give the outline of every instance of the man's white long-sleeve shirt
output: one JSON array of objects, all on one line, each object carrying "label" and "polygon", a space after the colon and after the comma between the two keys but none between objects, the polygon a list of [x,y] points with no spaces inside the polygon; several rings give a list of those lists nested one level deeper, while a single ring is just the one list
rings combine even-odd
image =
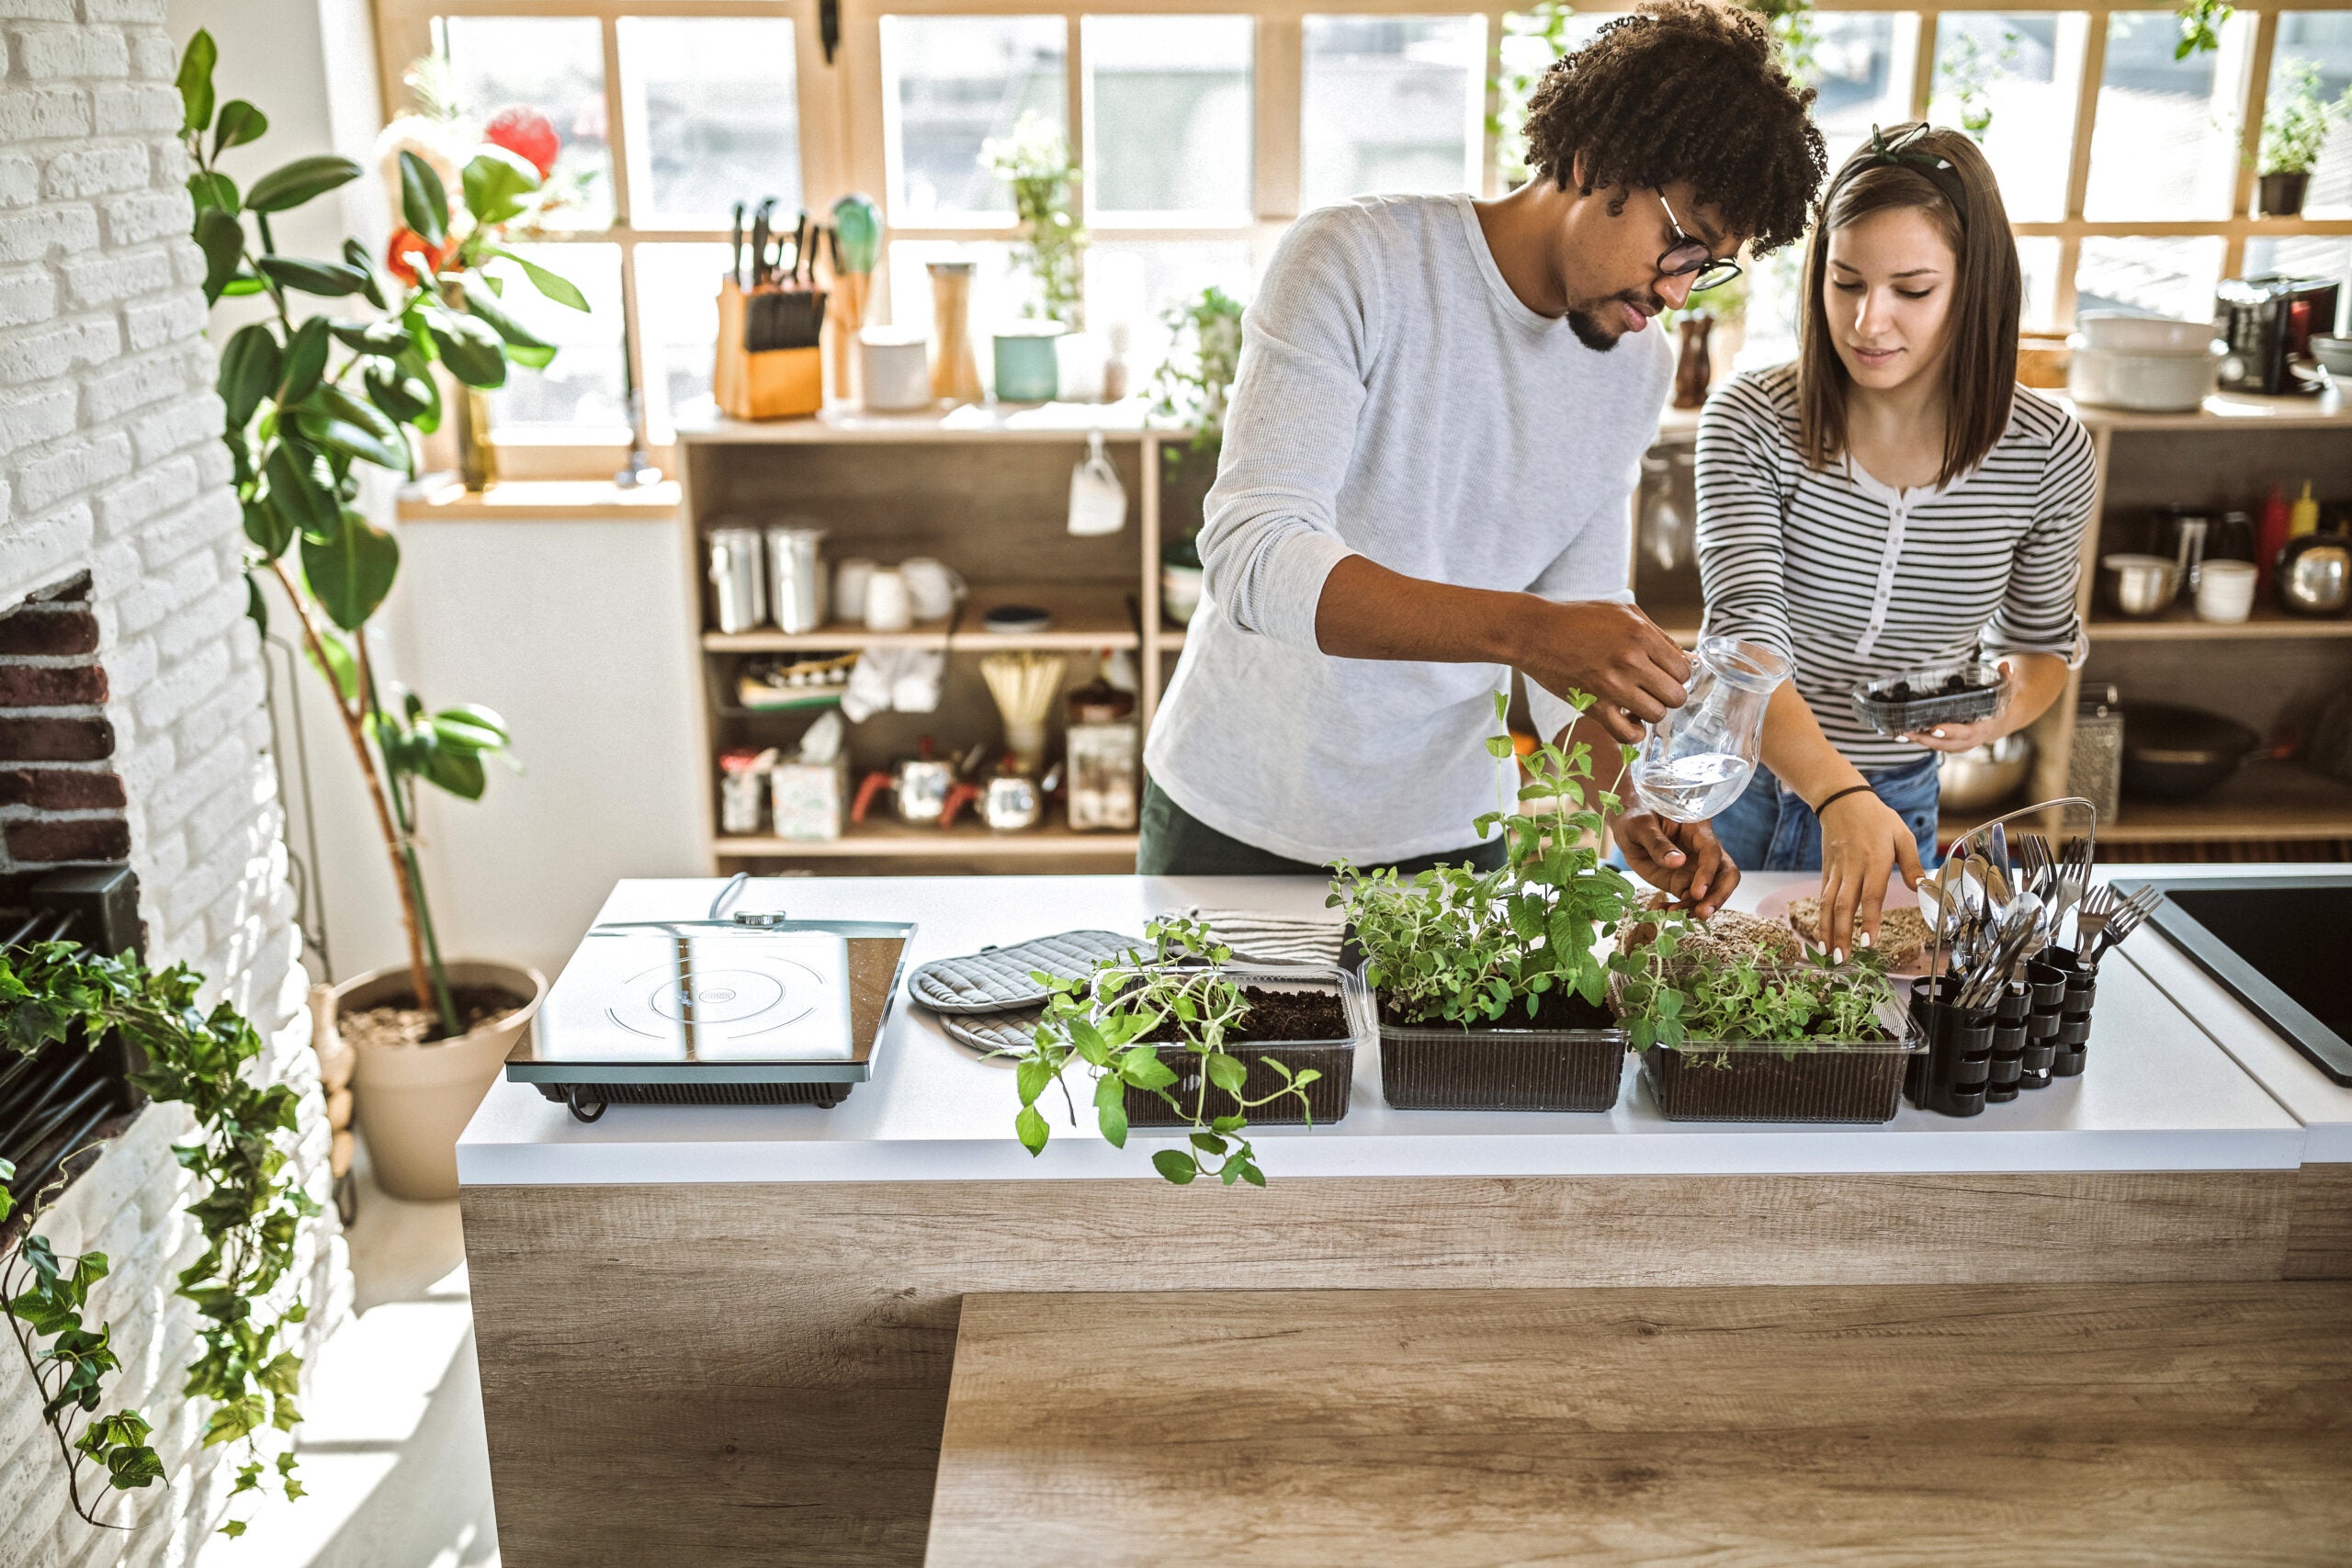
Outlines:
[{"label": "man's white long-sleeve shirt", "polygon": [[[1455,849],[1475,841],[1473,818],[1497,805],[1498,771],[1483,749],[1504,666],[1332,659],[1318,650],[1314,620],[1326,577],[1340,558],[1357,553],[1402,574],[1473,588],[1532,592],[1555,600],[1629,600],[1630,495],[1673,378],[1673,355],[1656,325],[1603,354],[1519,301],[1498,271],[1467,197],[1369,197],[1303,216],[1284,239],[1244,321],[1244,341],[1203,534],[1204,597],[1145,750],[1151,776],[1176,804],[1214,829],[1293,859],[1374,863]],[[1566,705],[1537,691],[1537,719],[1549,733],[1566,720]]]}]

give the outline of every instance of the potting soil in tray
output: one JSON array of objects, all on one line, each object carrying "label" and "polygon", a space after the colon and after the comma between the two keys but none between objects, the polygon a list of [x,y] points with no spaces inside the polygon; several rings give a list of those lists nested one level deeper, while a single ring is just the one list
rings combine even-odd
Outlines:
[{"label": "potting soil in tray", "polygon": [[1467,1027],[1441,1021],[1415,1023],[1399,1022],[1384,1002],[1379,1023],[1383,1097],[1393,1109],[1578,1111],[1606,1111],[1619,1098],[1626,1038],[1609,1009],[1566,992],[1546,992],[1532,1020],[1520,1001],[1494,1024]]},{"label": "potting soil in tray", "polygon": [[1770,1047],[1715,1052],[1702,1044],[1687,1049],[1655,1048],[1642,1053],[1642,1070],[1663,1115],[1670,1121],[1882,1123],[1892,1119],[1899,1107],[1909,1053],[1892,1048],[1891,1043],[1864,1048],[1822,1046],[1786,1053]]},{"label": "potting soil in tray", "polygon": [[[402,1046],[428,1043],[440,1040],[438,1013],[429,1008],[381,1006],[342,1012],[336,1019],[336,1031],[345,1044]],[[497,987],[454,987],[451,997],[464,1032],[495,1021],[526,1005],[529,999]]]},{"label": "potting soil in tray", "polygon": [[[1287,991],[1244,985],[1241,989],[1250,1008],[1224,1037],[1225,1051],[1248,1067],[1241,1096],[1253,1101],[1283,1089],[1285,1079],[1267,1060],[1276,1055],[1294,1074],[1313,1069],[1323,1075],[1306,1089],[1307,1106],[1303,1111],[1296,1095],[1288,1095],[1246,1112],[1253,1124],[1280,1125],[1336,1122],[1345,1115],[1351,1089],[1354,1044],[1340,997],[1327,991]],[[1168,1090],[1186,1109],[1180,1114],[1156,1094],[1128,1087],[1124,1105],[1132,1126],[1187,1125],[1201,1091],[1200,1069],[1203,1057],[1182,1043],[1182,1025],[1170,1018],[1143,1039],[1160,1045],[1159,1059],[1180,1076]],[[1206,1087],[1204,1116],[1210,1119],[1236,1111],[1235,1097],[1212,1084]]]}]

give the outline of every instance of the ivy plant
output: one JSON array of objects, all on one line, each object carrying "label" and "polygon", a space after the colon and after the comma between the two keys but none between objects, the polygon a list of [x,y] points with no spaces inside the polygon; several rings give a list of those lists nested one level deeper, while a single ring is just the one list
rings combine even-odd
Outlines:
[{"label": "ivy plant", "polygon": [[[401,220],[380,273],[357,240],[345,240],[338,260],[291,257],[277,251],[271,220],[357,178],[360,165],[332,154],[297,158],[240,189],[218,161],[266,133],[267,117],[243,99],[215,106],[213,39],[199,30],[186,48],[178,75],[197,242],[206,259],[205,298],[266,297],[270,315],[237,330],[221,349],[218,385],[237,496],[243,507],[254,618],[266,623],[257,577],[275,577],[295,609],[310,660],[328,682],[366,787],[397,889],[416,1005],[435,1010],[443,1036],[463,1032],[437,944],[415,847],[418,790],[425,784],[469,801],[485,791],[484,758],[504,755],[510,738],[499,715],[473,704],[430,711],[417,696],[379,684],[370,657],[367,626],[390,595],[401,563],[398,541],[355,506],[365,468],[408,476],[414,467],[409,432],[433,433],[443,413],[435,365],[468,389],[503,386],[512,365],[546,367],[556,353],[503,303],[510,266],[548,299],[584,312],[588,304],[575,285],[505,247],[505,227],[538,213],[557,152],[542,118],[503,116],[460,174],[462,207],[454,209],[441,175],[413,151],[399,153]],[[338,301],[337,313],[296,316],[296,294]]]},{"label": "ivy plant", "polygon": [[1244,306],[1222,289],[1211,285],[1199,295],[1170,307],[1161,319],[1171,333],[1169,355],[1156,370],[1150,391],[1153,415],[1191,424],[1193,435],[1185,448],[1163,447],[1163,460],[1171,475],[1186,456],[1214,455],[1221,446],[1222,424],[1241,348]]},{"label": "ivy plant", "polygon": [[[177,1276],[175,1293],[194,1303],[200,1329],[181,1392],[210,1406],[201,1432],[203,1446],[241,1445],[232,1497],[262,1491],[267,1473],[288,1499],[303,1495],[290,1450],[266,1461],[260,1435],[295,1430],[301,1359],[282,1339],[307,1314],[298,1292],[286,1291],[300,1224],[320,1209],[287,1169],[300,1101],[290,1085],[255,1086],[244,1071],[263,1049],[251,1024],[224,1002],[207,1010],[197,1004],[201,978],[183,964],[151,971],[135,955],[94,955],[69,942],[48,942],[0,955],[0,1048],[24,1056],[76,1036],[87,1046],[118,1032],[139,1066],[130,1081],[152,1100],[187,1105],[200,1135],[173,1152],[195,1182],[187,1211],[203,1237],[202,1254]],[[41,1416],[55,1438],[75,1513],[91,1524],[124,1529],[98,1514],[111,1493],[143,1489],[162,1477],[147,1418],[130,1409],[102,1415],[107,1380],[121,1370],[107,1325],[85,1320],[90,1292],[108,1273],[109,1258],[96,1251],[64,1257],[29,1228],[63,1183],[62,1176],[30,1203],[21,1243],[0,1262],[0,1306],[42,1399]],[[232,1517],[220,1529],[231,1537],[243,1533],[245,1522]],[[0,1225],[10,1220],[11,1200],[0,1190]]]},{"label": "ivy plant", "polygon": [[[1526,758],[1516,802],[1540,809],[1516,810],[1508,796],[1474,824],[1481,840],[1499,832],[1506,852],[1504,864],[1483,874],[1468,864],[1436,867],[1403,880],[1393,867],[1366,872],[1339,861],[1326,906],[1344,908],[1366,958],[1365,976],[1396,1021],[1493,1024],[1517,1010],[1532,1018],[1547,994],[1562,990],[1600,1005],[1608,996],[1610,964],[1623,961],[1596,955],[1597,943],[1619,931],[1637,909],[1641,893],[1626,874],[1604,863],[1600,847],[1605,817],[1622,809],[1618,788],[1637,751],[1621,746],[1619,768],[1607,787],[1594,789],[1592,748],[1583,741],[1539,745]],[[1517,750],[1507,727],[1485,743],[1497,763],[1508,763]],[[1507,718],[1508,694],[1494,694],[1498,724]],[[1580,715],[1591,703],[1589,695],[1574,692],[1568,699]]]},{"label": "ivy plant", "polygon": [[[1197,921],[1172,919],[1148,924],[1148,957],[1137,951],[1096,965],[1088,976],[1065,980],[1038,971],[1032,976],[1049,994],[1031,1046],[1013,1054],[1021,1104],[1015,1133],[1033,1156],[1043,1153],[1051,1131],[1037,1101],[1058,1087],[1074,1124],[1077,1112],[1065,1075],[1076,1065],[1092,1077],[1091,1099],[1102,1138],[1124,1149],[1129,1126],[1125,1100],[1130,1089],[1153,1095],[1188,1121],[1187,1147],[1155,1151],[1151,1164],[1168,1181],[1183,1186],[1204,1176],[1261,1187],[1267,1183],[1246,1134],[1249,1111],[1295,1097],[1312,1124],[1306,1089],[1323,1076],[1317,1069],[1293,1069],[1271,1054],[1261,1058],[1282,1080],[1279,1088],[1253,1100],[1243,1097],[1250,1065],[1226,1050],[1227,1037],[1248,1011],[1248,999],[1226,970],[1233,953]],[[1182,1077],[1147,1038],[1173,1020],[1184,1051],[1200,1059],[1189,1104],[1177,1090]],[[1237,1110],[1211,1116],[1207,1098],[1212,1086],[1228,1097]]]}]

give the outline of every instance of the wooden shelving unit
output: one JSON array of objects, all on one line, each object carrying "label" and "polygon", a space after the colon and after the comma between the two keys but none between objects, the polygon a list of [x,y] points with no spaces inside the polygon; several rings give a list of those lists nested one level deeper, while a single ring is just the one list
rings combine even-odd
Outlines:
[{"label": "wooden shelving unit", "polygon": [[2300,639],[2352,637],[2352,617],[2313,617],[2290,615],[2267,603],[2258,604],[2248,621],[2236,624],[2214,624],[2199,620],[2189,604],[2177,604],[2158,617],[2134,618],[2096,612],[2088,624],[2089,636],[2098,644],[2184,640],[2225,641],[2256,638]]},{"label": "wooden shelving unit", "polygon": [[[767,627],[733,634],[699,630],[691,656],[705,664],[702,733],[713,773],[703,796],[710,870],[750,865],[844,872],[873,861],[901,869],[933,869],[974,862],[1023,871],[1102,870],[1135,854],[1135,833],[1072,832],[1055,814],[1033,830],[997,834],[970,818],[950,829],[904,824],[883,812],[828,843],[717,834],[715,754],[732,746],[790,746],[820,709],[751,714],[722,701],[744,657],[899,647],[944,649],[949,656],[939,710],[930,715],[878,715],[851,728],[851,781],[912,751],[929,735],[944,754],[996,735],[999,716],[978,675],[978,656],[1001,649],[1059,652],[1069,658],[1066,686],[1091,678],[1094,653],[1123,649],[1136,659],[1140,716],[1147,724],[1184,639],[1182,628],[1162,625],[1159,601],[1163,446],[1189,442],[1190,431],[1148,428],[1140,399],[1115,405],[965,406],[928,413],[876,415],[833,408],[814,418],[759,423],[722,420],[679,433],[682,493],[676,525],[697,594],[692,624],[710,626],[702,539],[720,519],[763,525],[792,519],[827,528],[826,563],[863,555],[885,565],[924,555],[957,570],[971,586],[960,617],[883,634],[845,623],[796,635]],[[1097,429],[1129,495],[1127,526],[1116,536],[1078,538],[1065,529],[1069,477]],[[993,604],[1036,605],[1052,617],[1045,630],[1005,635],[985,630],[982,615]]]}]

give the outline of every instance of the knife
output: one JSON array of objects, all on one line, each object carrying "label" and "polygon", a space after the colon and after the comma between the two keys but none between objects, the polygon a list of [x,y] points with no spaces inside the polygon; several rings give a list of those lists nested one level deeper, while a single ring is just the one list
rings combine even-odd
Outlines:
[{"label": "knife", "polygon": [[797,216],[791,274],[786,286],[798,287],[801,266],[806,256],[808,221],[807,212],[801,211]]},{"label": "knife", "polygon": [[731,258],[730,275],[740,288],[743,284],[742,261],[744,236],[745,204],[739,200],[733,204],[730,238]]},{"label": "knife", "polygon": [[765,284],[769,273],[768,248],[771,232],[771,215],[776,204],[776,197],[762,198],[755,211],[752,236],[752,287],[756,289]]}]

